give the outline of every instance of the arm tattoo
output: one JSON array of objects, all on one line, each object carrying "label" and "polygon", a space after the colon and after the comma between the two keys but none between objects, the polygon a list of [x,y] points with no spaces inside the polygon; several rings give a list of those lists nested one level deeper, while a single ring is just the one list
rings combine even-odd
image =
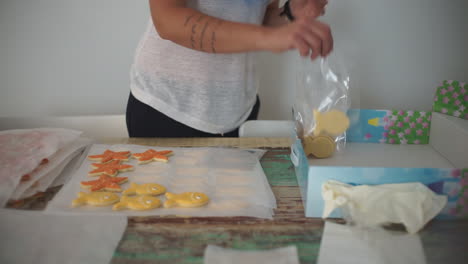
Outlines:
[{"label": "arm tattoo", "polygon": [[192,26],[191,35],[190,39],[192,48],[195,49],[195,40],[196,28],[197,24],[193,24]]},{"label": "arm tattoo", "polygon": [[[199,16],[193,24],[192,26],[190,38],[190,41],[192,49],[196,49],[195,44],[196,43],[197,27],[199,23],[199,22],[203,20],[205,16],[203,14]],[[192,15],[186,20],[186,24],[188,24],[189,20],[194,16]]]},{"label": "arm tattoo", "polygon": [[201,22],[201,20],[203,20],[205,16],[202,14],[202,16],[201,14],[197,20],[197,22]]},{"label": "arm tattoo", "polygon": [[219,20],[216,26],[213,30],[211,38],[211,46],[212,52],[216,54],[215,44],[216,42],[216,31],[220,26],[223,22],[222,20]]},{"label": "arm tattoo", "polygon": [[188,26],[187,25],[194,15],[194,14],[191,15],[186,18],[185,24],[184,22],[184,27]]},{"label": "arm tattoo", "polygon": [[214,45],[216,41],[216,32],[214,31],[213,30],[212,35],[211,44],[212,52],[216,54],[216,51]]},{"label": "arm tattoo", "polygon": [[[198,50],[205,51],[205,47],[203,46],[207,29],[210,27],[212,20],[216,23],[213,27],[213,31],[211,33],[211,52],[216,53],[215,45],[216,43],[216,31],[221,25],[225,21],[216,19],[208,19],[201,30],[201,32],[198,28],[202,20],[208,17],[202,14],[197,18],[195,19],[192,25],[191,29],[190,38],[190,42],[192,49],[197,49],[196,45],[197,39],[199,44]],[[194,13],[193,15],[188,16],[185,21],[184,26],[185,27],[191,22],[194,17]],[[199,39],[196,38],[198,35]]]},{"label": "arm tattoo", "polygon": [[200,50],[204,51],[203,47],[203,43],[205,32],[209,24],[209,19],[205,24],[203,29],[201,33],[200,40]]}]

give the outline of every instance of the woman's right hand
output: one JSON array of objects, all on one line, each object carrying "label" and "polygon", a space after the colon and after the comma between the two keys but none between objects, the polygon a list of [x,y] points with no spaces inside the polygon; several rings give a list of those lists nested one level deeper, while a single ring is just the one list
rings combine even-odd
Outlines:
[{"label": "woman's right hand", "polygon": [[330,27],[326,24],[314,19],[298,19],[293,22],[279,27],[269,28],[265,28],[266,31],[263,43],[264,49],[277,53],[287,51],[293,49],[297,49],[302,56],[308,56],[312,50],[312,54],[310,56],[312,60],[320,56],[325,57],[333,50],[333,38]]}]

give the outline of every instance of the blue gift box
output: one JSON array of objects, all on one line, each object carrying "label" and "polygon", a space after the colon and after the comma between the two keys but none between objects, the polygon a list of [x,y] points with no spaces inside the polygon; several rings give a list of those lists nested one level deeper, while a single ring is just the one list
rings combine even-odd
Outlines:
[{"label": "blue gift box", "polygon": [[[438,216],[438,218],[451,218],[468,217],[468,168],[468,164],[464,164],[466,157],[453,162],[450,155],[444,156],[429,138],[442,136],[430,134],[425,141],[408,142],[409,140],[396,141],[389,142],[386,136],[390,128],[385,120],[392,120],[385,117],[402,111],[372,110],[352,110],[349,114],[352,124],[347,133],[347,142],[344,150],[336,153],[333,157],[326,159],[307,158],[300,140],[295,136],[291,151],[291,159],[294,165],[304,205],[306,217],[321,217],[324,205],[321,192],[322,184],[328,180],[335,180],[353,185],[372,185],[396,183],[421,182],[427,186],[436,193],[448,196],[448,202],[446,206]],[[462,151],[461,155],[468,157],[468,148],[461,147]],[[341,217],[340,211],[336,210],[330,217]],[[442,138],[446,141],[456,141],[461,139],[451,138]],[[401,140],[405,137],[405,132],[399,132],[401,136]],[[434,138],[434,142],[441,141]],[[446,134],[452,134],[448,130]],[[413,141],[418,140],[412,137]],[[405,116],[406,111],[401,116]]]}]

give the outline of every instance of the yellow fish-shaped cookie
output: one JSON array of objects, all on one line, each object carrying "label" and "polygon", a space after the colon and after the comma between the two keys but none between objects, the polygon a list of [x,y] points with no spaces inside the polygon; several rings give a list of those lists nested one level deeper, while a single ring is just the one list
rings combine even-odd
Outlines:
[{"label": "yellow fish-shaped cookie", "polygon": [[120,197],[116,194],[112,192],[94,192],[90,193],[80,192],[78,194],[78,198],[72,201],[72,207],[77,207],[83,205],[102,206],[106,206],[111,205],[119,201]]},{"label": "yellow fish-shaped cookie", "polygon": [[336,145],[332,138],[328,136],[308,136],[304,138],[304,151],[306,155],[307,156],[312,155],[316,157],[317,158],[326,158],[331,157],[334,153],[336,149]]},{"label": "yellow fish-shaped cookie", "polygon": [[337,110],[331,110],[327,112],[323,113],[316,110],[314,110],[313,113],[316,125],[315,126],[314,135],[318,136],[324,131],[328,133],[332,136],[337,136],[345,132],[348,128],[350,124],[349,118],[347,116],[344,112]]},{"label": "yellow fish-shaped cookie", "polygon": [[165,195],[167,199],[164,203],[164,207],[166,208],[177,207],[200,207],[205,205],[209,202],[209,198],[206,194],[198,192],[186,192],[179,194],[175,194],[168,192]]},{"label": "yellow fish-shaped cookie", "polygon": [[131,183],[130,188],[129,188],[123,192],[123,195],[135,195],[133,194],[142,195],[154,195],[154,196],[162,194],[166,192],[166,188],[163,186],[158,184],[152,183],[141,184]]},{"label": "yellow fish-shaped cookie", "polygon": [[112,210],[119,210],[128,209],[126,208],[133,210],[148,210],[157,208],[161,206],[161,202],[158,198],[151,196],[147,195],[144,195],[140,196],[130,197],[126,196],[122,196],[121,200],[113,206]]}]

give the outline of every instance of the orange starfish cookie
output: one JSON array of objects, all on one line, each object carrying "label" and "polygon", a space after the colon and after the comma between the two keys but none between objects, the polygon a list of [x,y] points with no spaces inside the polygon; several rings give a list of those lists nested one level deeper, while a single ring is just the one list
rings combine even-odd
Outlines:
[{"label": "orange starfish cookie", "polygon": [[81,187],[90,189],[90,191],[98,191],[103,190],[110,191],[121,192],[122,190],[119,184],[121,184],[125,183],[128,179],[127,177],[113,177],[106,175],[101,175],[98,180],[86,181],[81,182]]},{"label": "orange starfish cookie", "polygon": [[138,164],[143,164],[148,163],[153,161],[168,162],[168,156],[172,155],[174,151],[169,150],[161,151],[156,151],[152,149],[150,149],[142,153],[136,153],[132,155],[132,156],[138,160]]},{"label": "orange starfish cookie", "polygon": [[118,172],[122,172],[126,171],[133,170],[133,166],[132,165],[120,164],[120,161],[116,160],[115,161],[111,161],[107,163],[95,163],[91,164],[94,169],[88,173],[91,176],[98,176],[104,174],[109,176],[113,176],[117,175]]},{"label": "orange starfish cookie", "polygon": [[106,151],[102,154],[96,155],[92,155],[88,156],[88,159],[91,160],[96,161],[100,161],[101,163],[105,163],[111,161],[111,160],[128,161],[130,153],[130,151],[126,151],[116,152],[109,150],[104,150]]}]

